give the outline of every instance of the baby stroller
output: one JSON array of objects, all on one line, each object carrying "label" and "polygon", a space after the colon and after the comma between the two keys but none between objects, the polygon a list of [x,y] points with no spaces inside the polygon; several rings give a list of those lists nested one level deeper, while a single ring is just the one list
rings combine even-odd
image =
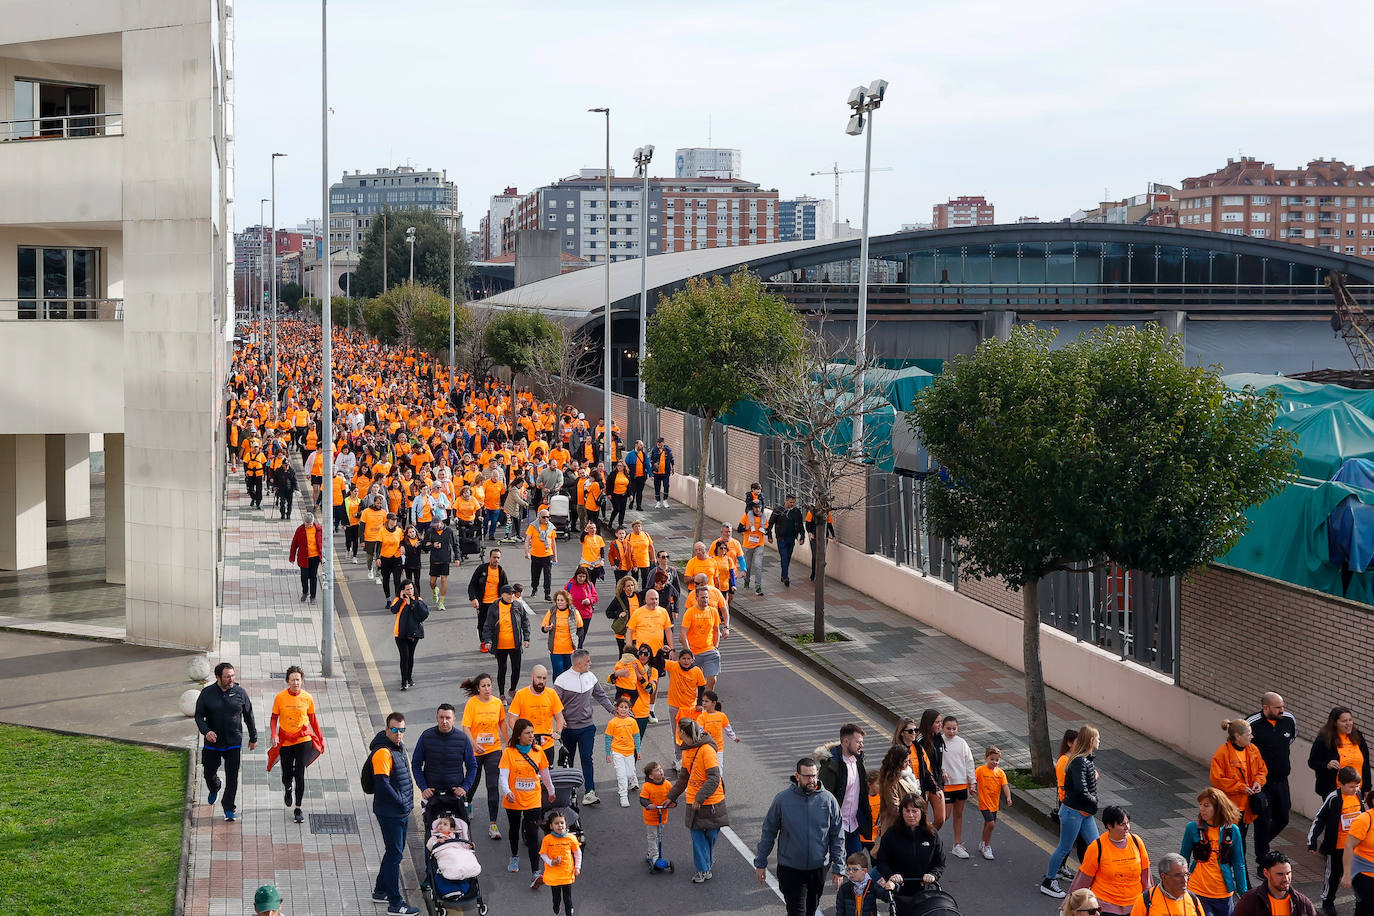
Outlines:
[{"label": "baby stroller", "polygon": [[[450,880],[441,874],[435,854],[426,848],[425,859],[425,879],[421,889],[432,913],[442,916],[451,911],[459,913],[475,912],[480,916],[486,916],[487,907],[481,894],[479,878],[474,877],[459,881]],[[434,821],[441,817],[451,817],[455,822],[459,840],[471,846],[465,801],[446,792],[435,794],[424,808],[423,814],[426,836],[430,833]]]},{"label": "baby stroller", "polygon": [[902,895],[896,892],[888,895],[889,916],[960,916],[955,897],[941,889],[937,882],[917,891],[912,895]]},{"label": "baby stroller", "polygon": [[549,514],[556,531],[559,536],[566,538],[571,536],[570,500],[566,490],[559,488],[549,499]]},{"label": "baby stroller", "polygon": [[545,801],[541,811],[541,821],[546,822],[552,812],[556,811],[565,817],[568,832],[576,837],[585,850],[586,842],[585,833],[581,826],[579,814],[584,780],[582,772],[579,768],[556,766],[549,769],[555,792],[553,801]]},{"label": "baby stroller", "polygon": [[484,551],[482,546],[481,523],[476,520],[472,522],[458,522],[458,536],[459,558],[460,562],[470,556],[483,557]]}]

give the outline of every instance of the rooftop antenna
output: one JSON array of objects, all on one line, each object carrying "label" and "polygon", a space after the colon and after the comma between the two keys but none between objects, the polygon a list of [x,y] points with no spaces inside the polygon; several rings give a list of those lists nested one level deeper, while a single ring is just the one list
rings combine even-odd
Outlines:
[{"label": "rooftop antenna", "polygon": [[708,148],[712,146],[713,135],[712,126],[712,116],[708,113]]}]

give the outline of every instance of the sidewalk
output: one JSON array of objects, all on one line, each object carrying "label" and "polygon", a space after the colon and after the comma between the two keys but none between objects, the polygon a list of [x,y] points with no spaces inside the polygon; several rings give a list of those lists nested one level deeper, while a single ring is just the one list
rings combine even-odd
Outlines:
[{"label": "sidewalk", "polygon": [[[831,578],[826,584],[826,628],[848,637],[847,641],[802,646],[793,637],[812,631],[814,592],[806,563],[792,562],[790,588],[781,587],[777,552],[771,550],[764,566],[764,596],[740,590],[731,613],[747,621],[781,650],[844,690],[887,713],[894,727],[901,715],[918,719],[926,707],[959,717],[960,732],[981,761],[981,749],[995,743],[1003,751],[1003,768],[1029,768],[1023,674]],[[1053,748],[1066,728],[1093,723],[1102,733],[1098,755],[1100,805],[1123,804],[1131,811],[1133,831],[1142,837],[1154,857],[1179,849],[1186,824],[1196,817],[1196,794],[1208,785],[1208,768],[1053,689],[1047,699]],[[672,507],[627,514],[627,522],[642,515],[659,549],[666,546],[679,569],[690,555],[695,510],[673,502]],[[1296,815],[1275,845],[1294,858],[1294,883],[1310,896],[1320,893],[1322,861],[1305,852],[1307,821]],[[1054,842],[1048,815],[1056,790],[1045,789],[1017,795],[1016,812],[1040,823],[1048,840]],[[1290,782],[1295,792],[1309,791],[1300,759]],[[708,543],[718,535],[721,521],[708,518],[702,537]],[[869,739],[885,746],[891,736],[886,733]],[[724,648],[723,671],[729,672],[729,644]],[[1007,617],[1007,626],[1020,627],[1020,621]]]},{"label": "sidewalk", "polygon": [[[203,776],[198,775],[190,821],[189,870],[184,912],[189,916],[237,916],[250,911],[257,886],[274,882],[281,892],[284,912],[296,914],[371,914],[378,908],[369,900],[382,849],[369,801],[357,785],[366,747],[374,733],[361,693],[348,680],[344,663],[335,655],[333,678],[321,678],[320,604],[300,604],[298,570],[288,560],[289,541],[299,522],[307,494],[298,494],[292,521],[281,521],[267,497],[267,511],[251,510],[240,479],[231,478],[227,490],[224,523],[224,593],[220,651],[210,661],[230,660],[253,701],[260,742],[256,751],[244,751],[236,823],[224,823],[220,807],[207,805]],[[313,695],[326,739],[326,753],[306,771],[305,824],[294,824],[291,809],[283,806],[279,771],[265,772],[271,702],[284,685],[284,670],[295,663],[306,671],[305,689]],[[416,893],[411,905],[421,905]]]}]

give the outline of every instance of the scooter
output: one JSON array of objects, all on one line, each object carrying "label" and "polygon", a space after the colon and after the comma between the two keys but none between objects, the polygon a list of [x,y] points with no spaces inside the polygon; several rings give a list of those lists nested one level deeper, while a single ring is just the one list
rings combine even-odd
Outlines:
[{"label": "scooter", "polygon": [[658,849],[656,857],[647,861],[651,874],[663,872],[674,873],[675,868],[672,862],[663,856],[662,847],[662,829],[665,818],[664,809],[666,805],[657,805],[652,808],[658,812],[658,822],[656,826],[657,842]]}]

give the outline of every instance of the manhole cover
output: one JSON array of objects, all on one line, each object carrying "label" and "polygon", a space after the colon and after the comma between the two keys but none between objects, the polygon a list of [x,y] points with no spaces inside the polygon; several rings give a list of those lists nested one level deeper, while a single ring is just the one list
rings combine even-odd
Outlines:
[{"label": "manhole cover", "polygon": [[309,817],[310,830],[312,834],[358,834],[358,830],[355,815],[347,814],[319,814],[311,813]]}]

